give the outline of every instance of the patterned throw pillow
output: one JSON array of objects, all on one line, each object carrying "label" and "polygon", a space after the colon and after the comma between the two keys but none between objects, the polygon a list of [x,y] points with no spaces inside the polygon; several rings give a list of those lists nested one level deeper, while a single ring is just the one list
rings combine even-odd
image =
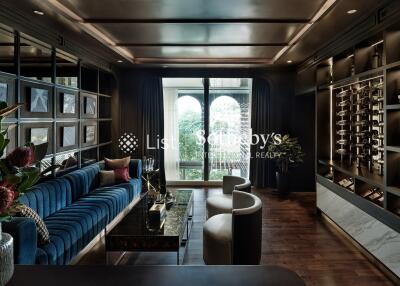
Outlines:
[{"label": "patterned throw pillow", "polygon": [[50,241],[50,236],[47,227],[42,219],[34,210],[29,207],[25,205],[21,205],[17,207],[19,211],[18,216],[23,217],[30,218],[34,220],[36,225],[38,236],[39,244],[42,245],[48,244]]}]

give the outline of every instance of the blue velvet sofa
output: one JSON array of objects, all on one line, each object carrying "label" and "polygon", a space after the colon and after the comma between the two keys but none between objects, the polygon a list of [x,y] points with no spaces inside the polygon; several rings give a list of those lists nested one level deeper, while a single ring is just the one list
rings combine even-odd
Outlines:
[{"label": "blue velvet sofa", "polygon": [[89,166],[72,172],[66,175],[35,185],[32,190],[20,198],[20,202],[25,204],[35,210],[45,222],[50,234],[50,243],[43,245],[38,245],[37,233],[34,221],[28,218],[14,218],[9,222],[3,224],[3,231],[11,234],[14,239],[14,259],[16,264],[67,265],[82,250],[119,214],[136,198],[140,196],[141,190],[141,175],[142,169],[140,160],[131,160],[129,167],[130,181],[113,186],[99,187],[98,174],[103,165],[98,163]]}]

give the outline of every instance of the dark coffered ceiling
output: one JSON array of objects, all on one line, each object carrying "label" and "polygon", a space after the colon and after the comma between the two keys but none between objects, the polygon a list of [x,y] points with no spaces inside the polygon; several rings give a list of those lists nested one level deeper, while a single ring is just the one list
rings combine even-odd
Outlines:
[{"label": "dark coffered ceiling", "polygon": [[[351,26],[377,8],[383,2],[374,0],[211,0],[48,0],[31,0],[27,1],[15,0],[13,5],[28,12],[36,7],[44,11],[46,16],[57,22],[66,21],[94,37],[125,58],[126,63],[154,65],[178,64],[185,65],[207,64],[266,65],[291,62],[298,63],[303,61],[319,48],[325,44],[339,32]],[[346,13],[352,9],[357,9],[358,13],[351,15]]]}]

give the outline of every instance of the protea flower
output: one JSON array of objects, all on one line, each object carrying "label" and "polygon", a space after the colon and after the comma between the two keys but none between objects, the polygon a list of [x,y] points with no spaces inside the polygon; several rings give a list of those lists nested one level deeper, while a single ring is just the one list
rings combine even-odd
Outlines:
[{"label": "protea flower", "polygon": [[31,165],[35,162],[34,153],[33,149],[30,147],[17,147],[17,148],[13,150],[10,154],[7,155],[6,159],[9,165],[21,168],[22,167],[30,166]]},{"label": "protea flower", "polygon": [[13,188],[8,187],[4,186],[0,186],[0,214],[3,213],[5,213],[7,210],[12,204],[13,203],[16,196],[15,192],[14,192]]}]

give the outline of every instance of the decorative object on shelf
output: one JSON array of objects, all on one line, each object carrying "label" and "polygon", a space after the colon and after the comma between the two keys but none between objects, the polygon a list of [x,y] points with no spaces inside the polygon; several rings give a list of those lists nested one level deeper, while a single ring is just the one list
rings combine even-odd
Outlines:
[{"label": "decorative object on shelf", "polygon": [[132,133],[124,133],[118,140],[118,146],[120,150],[126,154],[131,154],[135,151],[136,151],[139,146],[137,137]]},{"label": "decorative object on shelf", "polygon": [[281,144],[274,144],[272,143],[267,146],[269,154],[276,154],[277,157],[273,158],[275,161],[277,169],[276,174],[277,189],[281,194],[288,193],[289,173],[290,169],[296,167],[303,162],[303,158],[305,155],[300,144],[298,142],[298,138],[292,138],[288,135],[283,135]]},{"label": "decorative object on shelf", "polygon": [[67,147],[72,146],[76,144],[76,127],[74,126],[64,126],[66,127],[62,127],[62,147]]},{"label": "decorative object on shelf", "polygon": [[45,89],[34,88],[30,88],[30,109],[29,107],[30,112],[41,113],[47,113],[48,111],[49,91]]},{"label": "decorative object on shelf", "polygon": [[[11,236],[1,231],[1,223],[10,219],[12,215],[17,214],[19,204],[18,197],[25,193],[32,186],[37,182],[42,174],[58,167],[59,166],[52,166],[44,172],[40,172],[40,168],[36,166],[37,162],[43,159],[46,153],[47,147],[47,143],[35,147],[32,143],[28,143],[25,147],[19,147],[14,150],[4,158],[0,159],[0,266],[0,285],[5,285],[11,279],[13,272],[13,240]],[[4,151],[10,140],[6,138],[8,129],[2,130],[1,123],[4,117],[16,111],[22,104],[19,104],[8,107],[6,102],[0,102],[0,157],[3,156]]]},{"label": "decorative object on shelf", "polygon": [[76,98],[76,97],[74,94],[62,93],[62,108],[61,106],[62,113],[67,114],[75,114]]},{"label": "decorative object on shelf", "polygon": [[96,126],[94,125],[86,125],[84,128],[84,143],[94,143],[95,141],[96,135],[95,137],[96,130]]},{"label": "decorative object on shelf", "polygon": [[35,145],[39,145],[48,142],[48,128],[32,128],[29,130],[30,134],[30,142],[34,144]]},{"label": "decorative object on shelf", "polygon": [[96,99],[92,97],[88,96],[85,96],[84,99],[84,113],[90,115],[95,115],[96,113]]},{"label": "decorative object on shelf", "polygon": [[343,87],[334,88],[334,92],[336,101],[336,135],[337,133],[335,153],[340,157],[340,162],[345,162],[350,165],[355,162],[358,168],[366,166],[371,173],[376,169],[379,174],[383,176],[384,150],[383,145],[384,133],[383,76],[376,77],[356,82]]},{"label": "decorative object on shelf", "polygon": [[8,86],[8,84],[6,83],[0,83],[0,103],[1,101],[3,102],[7,102]]}]

